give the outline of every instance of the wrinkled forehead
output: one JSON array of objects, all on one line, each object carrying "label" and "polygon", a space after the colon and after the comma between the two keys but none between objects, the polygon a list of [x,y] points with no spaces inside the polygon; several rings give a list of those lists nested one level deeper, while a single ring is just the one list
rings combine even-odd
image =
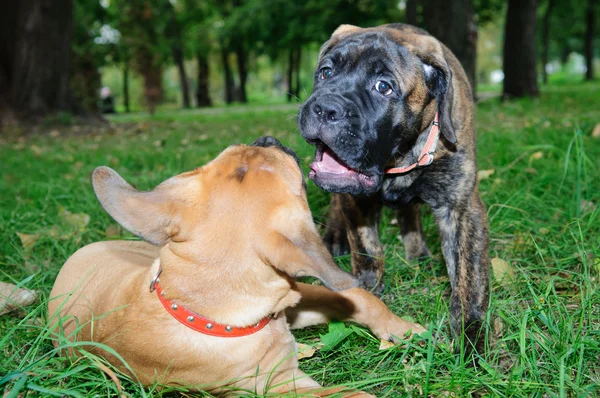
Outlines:
[{"label": "wrinkled forehead", "polygon": [[366,68],[369,72],[382,73],[386,72],[395,74],[402,70],[405,73],[411,70],[414,70],[416,65],[420,64],[418,57],[411,53],[406,47],[384,32],[367,31],[362,33],[356,33],[344,36],[340,38],[335,36],[323,45],[319,58],[319,64],[322,65],[328,61],[335,63],[344,63],[353,68]]}]

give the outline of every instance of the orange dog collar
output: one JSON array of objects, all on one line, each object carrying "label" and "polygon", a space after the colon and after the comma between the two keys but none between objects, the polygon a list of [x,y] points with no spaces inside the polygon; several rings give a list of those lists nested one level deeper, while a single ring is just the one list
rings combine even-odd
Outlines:
[{"label": "orange dog collar", "polygon": [[212,321],[194,312],[183,306],[177,304],[171,300],[164,298],[164,292],[159,283],[159,276],[162,271],[160,268],[150,285],[150,292],[155,290],[161,303],[169,314],[182,324],[191,329],[210,336],[229,338],[230,337],[241,337],[253,334],[264,328],[271,320],[273,316],[267,316],[254,325],[243,327],[233,327],[229,325],[220,324]]},{"label": "orange dog collar", "polygon": [[439,117],[437,111],[433,123],[430,127],[429,135],[425,144],[418,158],[417,162],[405,167],[395,167],[386,170],[386,174],[399,174],[406,173],[416,168],[430,165],[434,159],[433,155],[436,149],[439,138]]}]

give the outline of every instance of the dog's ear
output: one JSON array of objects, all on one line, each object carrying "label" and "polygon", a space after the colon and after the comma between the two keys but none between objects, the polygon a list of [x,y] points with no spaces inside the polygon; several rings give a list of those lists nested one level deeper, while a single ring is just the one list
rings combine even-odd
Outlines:
[{"label": "dog's ear", "polygon": [[164,245],[176,229],[173,222],[174,216],[171,201],[165,191],[160,186],[149,192],[140,192],[129,184],[115,171],[105,166],[94,169],[92,181],[95,192],[102,206],[112,218],[128,231],[155,245]]},{"label": "dog's ear", "polygon": [[362,28],[353,25],[347,24],[341,24],[332,34],[332,36],[341,35],[360,31]]},{"label": "dog's ear", "polygon": [[454,94],[452,82],[453,76],[444,54],[444,48],[438,40],[431,36],[415,31],[407,31],[399,32],[398,29],[389,28],[388,32],[396,42],[407,49],[413,54],[419,58],[422,63],[423,73],[427,87],[431,93],[436,98],[440,120],[440,130],[443,136],[451,143],[456,144],[457,140],[454,126],[452,122],[452,103]]},{"label": "dog's ear", "polygon": [[454,94],[452,84],[452,73],[447,66],[443,67],[430,65],[424,63],[423,67],[426,83],[431,93],[436,97],[438,108],[440,127],[440,131],[445,138],[452,144],[457,144],[455,129],[452,122],[452,99]]},{"label": "dog's ear", "polygon": [[339,268],[323,243],[311,219],[309,223],[296,223],[294,219],[290,221],[293,227],[274,230],[258,242],[259,254],[266,263],[294,278],[305,276],[311,276],[320,279],[325,286],[334,291],[344,290],[358,286],[357,279]]}]

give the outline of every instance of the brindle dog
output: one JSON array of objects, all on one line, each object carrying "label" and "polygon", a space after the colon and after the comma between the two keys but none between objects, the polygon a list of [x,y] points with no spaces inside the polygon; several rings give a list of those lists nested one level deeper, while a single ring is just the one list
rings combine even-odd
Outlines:
[{"label": "brindle dog", "polygon": [[[353,271],[365,288],[381,292],[384,269],[383,250],[377,233],[382,205],[397,209],[407,259],[417,259],[431,255],[423,237],[419,205],[424,202],[431,207],[440,231],[442,246],[452,289],[450,309],[453,328],[459,335],[462,331],[481,353],[483,346],[483,327],[489,300],[489,276],[488,233],[486,211],[478,192],[473,104],[470,85],[462,67],[450,50],[423,30],[402,23],[364,29],[348,25],[341,25],[321,48],[315,75],[313,93],[299,111],[299,125],[302,136],[317,148],[309,176],[320,188],[337,194],[332,195],[326,243],[335,256],[351,250]],[[440,142],[432,149],[434,161],[400,174],[386,174],[391,167],[407,167],[419,161],[434,123],[435,114],[439,115]]]}]

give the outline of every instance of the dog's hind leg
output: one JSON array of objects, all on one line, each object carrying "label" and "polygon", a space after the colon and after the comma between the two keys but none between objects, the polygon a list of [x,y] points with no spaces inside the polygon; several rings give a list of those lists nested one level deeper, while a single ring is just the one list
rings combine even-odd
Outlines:
[{"label": "dog's hind leg", "polygon": [[422,229],[421,216],[421,204],[409,204],[398,209],[397,214],[398,223],[400,227],[402,240],[405,248],[406,255],[406,259],[410,261],[414,260],[419,261],[431,257],[431,253],[425,241]]},{"label": "dog's hind leg", "polygon": [[335,292],[321,286],[297,283],[295,288],[301,295],[301,300],[295,307],[286,309],[286,316],[291,328],[295,329],[329,322],[333,320],[350,321],[366,326],[379,338],[390,341],[395,341],[399,338],[403,338],[410,333],[419,333],[425,330],[421,325],[407,321],[393,314],[381,300],[364,289],[356,288]]}]

